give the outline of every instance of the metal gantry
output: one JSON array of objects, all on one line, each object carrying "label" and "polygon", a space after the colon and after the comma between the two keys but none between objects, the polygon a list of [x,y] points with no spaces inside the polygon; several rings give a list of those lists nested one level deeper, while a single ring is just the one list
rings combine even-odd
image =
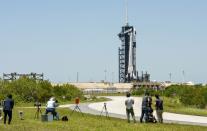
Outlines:
[{"label": "metal gantry", "polygon": [[123,26],[121,31],[118,35],[122,43],[120,48],[119,49],[119,82],[128,82],[137,78],[136,63],[136,32],[133,26],[129,26],[128,23],[124,26]]},{"label": "metal gantry", "polygon": [[150,75],[146,72],[144,75],[142,71],[142,76],[139,77],[138,75],[138,71],[136,69],[136,31],[134,27],[129,25],[128,20],[128,3],[126,0],[126,11],[125,18],[126,16],[125,22],[126,22],[124,26],[122,26],[122,29],[118,36],[121,41],[121,46],[118,50],[119,70],[119,82],[121,83],[125,83],[135,81],[150,81]]},{"label": "metal gantry", "polygon": [[12,81],[18,79],[22,77],[26,77],[31,78],[37,80],[43,80],[44,78],[44,74],[42,73],[40,74],[31,72],[30,74],[21,74],[14,72],[9,74],[3,73],[3,80],[11,80]]}]

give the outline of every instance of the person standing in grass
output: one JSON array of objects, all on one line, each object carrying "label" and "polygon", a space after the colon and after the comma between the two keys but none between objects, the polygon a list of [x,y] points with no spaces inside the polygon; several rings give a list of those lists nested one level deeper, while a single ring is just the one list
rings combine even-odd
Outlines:
[{"label": "person standing in grass", "polygon": [[144,117],[145,122],[148,122],[148,115],[149,101],[149,93],[147,92],[145,92],[145,95],[142,100],[142,104],[141,113],[140,122],[142,123]]},{"label": "person standing in grass", "polygon": [[130,113],[133,119],[134,123],[136,122],[133,108],[134,103],[134,99],[130,97],[132,95],[129,93],[126,94],[127,99],[125,100],[126,112],[128,123],[130,123]]},{"label": "person standing in grass", "polygon": [[3,104],[4,119],[4,124],[6,124],[7,116],[7,114],[9,118],[8,123],[9,125],[11,123],[12,117],[12,111],[14,104],[14,99],[13,101],[12,96],[10,93],[4,101]]},{"label": "person standing in grass", "polygon": [[158,122],[163,123],[163,116],[162,118],[163,110],[163,101],[164,100],[160,99],[159,95],[155,95],[156,99],[155,103],[156,101],[155,105],[156,109],[156,111]]}]

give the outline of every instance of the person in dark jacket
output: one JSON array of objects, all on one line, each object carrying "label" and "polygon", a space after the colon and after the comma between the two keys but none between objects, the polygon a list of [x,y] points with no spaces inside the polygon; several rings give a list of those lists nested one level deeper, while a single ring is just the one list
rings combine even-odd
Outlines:
[{"label": "person in dark jacket", "polygon": [[164,100],[160,99],[159,95],[155,95],[156,99],[155,103],[156,102],[155,104],[157,117],[158,118],[158,122],[163,123],[163,116],[162,118],[163,110],[163,101]]},{"label": "person in dark jacket", "polygon": [[4,119],[4,124],[6,124],[7,116],[7,114],[9,118],[8,123],[9,125],[11,123],[12,117],[12,111],[14,104],[14,99],[13,101],[12,96],[10,93],[4,101],[3,104]]},{"label": "person in dark jacket", "polygon": [[145,118],[145,122],[149,121],[148,120],[148,114],[149,100],[149,93],[147,92],[146,91],[145,95],[142,100],[142,105],[141,114],[140,121],[142,124],[143,118],[144,117]]}]

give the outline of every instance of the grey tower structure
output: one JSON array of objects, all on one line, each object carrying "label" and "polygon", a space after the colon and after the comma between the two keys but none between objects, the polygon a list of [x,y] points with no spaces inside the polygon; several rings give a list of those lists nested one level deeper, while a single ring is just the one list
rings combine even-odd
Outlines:
[{"label": "grey tower structure", "polygon": [[149,79],[150,75],[146,73],[147,74],[143,74],[143,72],[141,77],[138,76],[138,72],[136,69],[136,31],[134,27],[129,25],[128,22],[128,14],[127,1],[126,3],[126,23],[122,28],[121,32],[118,35],[118,36],[121,41],[121,46],[118,51],[119,55],[119,82],[122,83],[130,82],[135,81],[149,81]]},{"label": "grey tower structure", "polygon": [[136,32],[133,26],[129,26],[128,22],[125,26],[123,26],[121,31],[118,35],[122,43],[120,48],[119,49],[119,82],[126,83],[124,82],[129,82],[137,79],[136,62]]}]

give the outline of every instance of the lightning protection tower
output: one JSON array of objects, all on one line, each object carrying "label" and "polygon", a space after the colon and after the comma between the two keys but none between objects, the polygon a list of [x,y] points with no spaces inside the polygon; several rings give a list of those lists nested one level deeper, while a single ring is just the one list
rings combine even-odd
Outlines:
[{"label": "lightning protection tower", "polygon": [[134,27],[129,25],[128,20],[128,4],[126,0],[126,21],[124,26],[122,26],[122,30],[121,31],[118,35],[118,36],[122,43],[121,46],[118,51],[119,55],[119,82],[122,83],[130,82],[134,80],[137,80],[138,77],[137,76],[138,74],[136,70],[136,32]]}]

